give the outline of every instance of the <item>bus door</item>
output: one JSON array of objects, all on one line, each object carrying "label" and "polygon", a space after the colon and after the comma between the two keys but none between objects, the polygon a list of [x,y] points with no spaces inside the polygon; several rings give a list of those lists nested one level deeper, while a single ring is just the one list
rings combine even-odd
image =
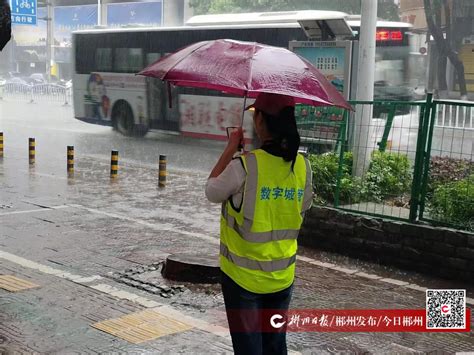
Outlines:
[{"label": "bus door", "polygon": [[151,119],[151,128],[158,129],[175,131],[179,131],[179,113],[177,89],[172,87],[171,89],[172,107],[169,108],[168,91],[165,83],[158,79],[154,78],[147,78],[149,111],[149,116]]}]

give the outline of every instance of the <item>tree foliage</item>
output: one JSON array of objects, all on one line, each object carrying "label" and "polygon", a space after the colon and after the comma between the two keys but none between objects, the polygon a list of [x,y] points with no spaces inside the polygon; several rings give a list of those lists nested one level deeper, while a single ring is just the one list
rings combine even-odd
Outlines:
[{"label": "tree foliage", "polygon": [[[255,12],[283,11],[296,10],[329,10],[346,12],[350,14],[360,14],[360,0],[295,0],[291,1],[285,0],[190,0],[190,6],[194,8],[195,14],[230,13]],[[398,9],[393,0],[378,0],[378,17],[388,20],[399,20]]]}]

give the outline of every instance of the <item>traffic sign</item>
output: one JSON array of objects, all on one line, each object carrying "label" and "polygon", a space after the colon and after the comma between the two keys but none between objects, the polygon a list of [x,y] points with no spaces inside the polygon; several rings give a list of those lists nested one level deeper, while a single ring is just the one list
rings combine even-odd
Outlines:
[{"label": "traffic sign", "polygon": [[37,25],[37,0],[11,0],[11,19],[12,24],[27,25]]}]

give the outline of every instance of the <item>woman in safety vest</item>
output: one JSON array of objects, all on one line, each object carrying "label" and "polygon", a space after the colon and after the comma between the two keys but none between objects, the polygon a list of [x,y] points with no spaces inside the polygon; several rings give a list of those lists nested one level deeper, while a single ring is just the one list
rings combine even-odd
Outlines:
[{"label": "woman in safety vest", "polygon": [[294,113],[294,98],[282,95],[262,93],[248,109],[252,108],[255,131],[262,144],[260,148],[233,159],[243,141],[242,128],[231,133],[227,146],[210,174],[206,188],[206,196],[211,202],[222,203],[220,251],[220,266],[222,273],[222,290],[235,354],[287,354],[285,317],[291,297],[294,278],[298,235],[305,211],[310,208],[312,199],[312,173],[308,161],[298,152],[300,141]]}]

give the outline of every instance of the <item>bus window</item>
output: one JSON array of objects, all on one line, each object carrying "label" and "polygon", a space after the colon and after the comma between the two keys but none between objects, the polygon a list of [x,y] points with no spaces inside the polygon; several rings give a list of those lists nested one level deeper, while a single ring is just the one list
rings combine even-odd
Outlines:
[{"label": "bus window", "polygon": [[160,53],[147,53],[146,58],[146,64],[147,66],[153,63],[162,57]]},{"label": "bus window", "polygon": [[75,51],[76,73],[81,74],[89,74],[95,70],[95,56],[91,55],[87,55],[86,53],[94,53],[94,48],[97,48],[97,43],[91,40],[89,36],[77,37],[75,36],[76,49]]},{"label": "bus window", "polygon": [[114,67],[114,71],[119,72],[127,72],[134,73],[139,71],[143,69],[143,50],[140,48],[116,48],[115,50]]},{"label": "bus window", "polygon": [[95,57],[96,69],[98,71],[111,71],[112,69],[112,49],[110,48],[97,48]]}]

